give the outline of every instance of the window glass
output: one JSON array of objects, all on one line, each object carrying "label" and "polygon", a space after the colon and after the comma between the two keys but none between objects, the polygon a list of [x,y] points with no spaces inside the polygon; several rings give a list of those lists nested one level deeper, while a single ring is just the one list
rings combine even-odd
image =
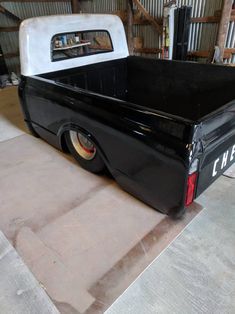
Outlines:
[{"label": "window glass", "polygon": [[109,52],[113,51],[113,48],[110,36],[108,32],[100,30],[101,31],[88,31],[68,33],[58,34],[53,37],[51,43],[52,61],[58,61],[73,58],[85,56],[95,54]]}]

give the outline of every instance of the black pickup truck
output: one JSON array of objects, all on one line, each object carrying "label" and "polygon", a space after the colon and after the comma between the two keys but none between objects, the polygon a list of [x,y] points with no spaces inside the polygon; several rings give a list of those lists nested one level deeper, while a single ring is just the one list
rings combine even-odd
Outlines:
[{"label": "black pickup truck", "polygon": [[122,188],[159,211],[178,217],[182,215],[187,207],[235,161],[235,69],[225,66],[205,65],[196,63],[154,60],[129,55],[123,26],[119,18],[111,15],[84,15],[55,16],[30,19],[23,22],[20,29],[20,45],[22,80],[19,89],[19,93],[26,123],[34,135],[39,136],[57,148],[69,151],[84,168],[95,173],[102,172],[106,167]]}]

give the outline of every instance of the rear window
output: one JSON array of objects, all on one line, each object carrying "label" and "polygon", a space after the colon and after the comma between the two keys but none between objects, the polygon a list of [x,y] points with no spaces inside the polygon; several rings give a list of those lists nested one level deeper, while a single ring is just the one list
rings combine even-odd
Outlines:
[{"label": "rear window", "polygon": [[113,51],[113,47],[112,43],[111,38],[108,32],[104,30],[97,31],[88,31],[65,33],[61,34],[57,34],[52,38],[51,43],[51,58],[53,62],[63,60],[101,53],[109,52]]}]

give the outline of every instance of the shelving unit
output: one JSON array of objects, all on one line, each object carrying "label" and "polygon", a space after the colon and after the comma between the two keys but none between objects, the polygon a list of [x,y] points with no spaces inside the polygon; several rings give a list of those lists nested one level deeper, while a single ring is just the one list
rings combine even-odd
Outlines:
[{"label": "shelving unit", "polygon": [[56,48],[52,49],[55,51],[59,51],[68,50],[70,49],[82,47],[91,45],[91,43],[89,42],[85,43],[82,43],[68,46]]}]

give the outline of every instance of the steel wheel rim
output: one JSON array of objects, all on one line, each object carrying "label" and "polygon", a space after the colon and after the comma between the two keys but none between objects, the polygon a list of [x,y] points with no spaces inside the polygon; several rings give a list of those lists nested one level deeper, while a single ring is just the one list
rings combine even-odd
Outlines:
[{"label": "steel wheel rim", "polygon": [[79,155],[86,160],[93,160],[96,154],[96,149],[94,145],[89,139],[87,136],[85,136],[78,132],[74,131],[70,131],[70,138],[74,148]]}]

